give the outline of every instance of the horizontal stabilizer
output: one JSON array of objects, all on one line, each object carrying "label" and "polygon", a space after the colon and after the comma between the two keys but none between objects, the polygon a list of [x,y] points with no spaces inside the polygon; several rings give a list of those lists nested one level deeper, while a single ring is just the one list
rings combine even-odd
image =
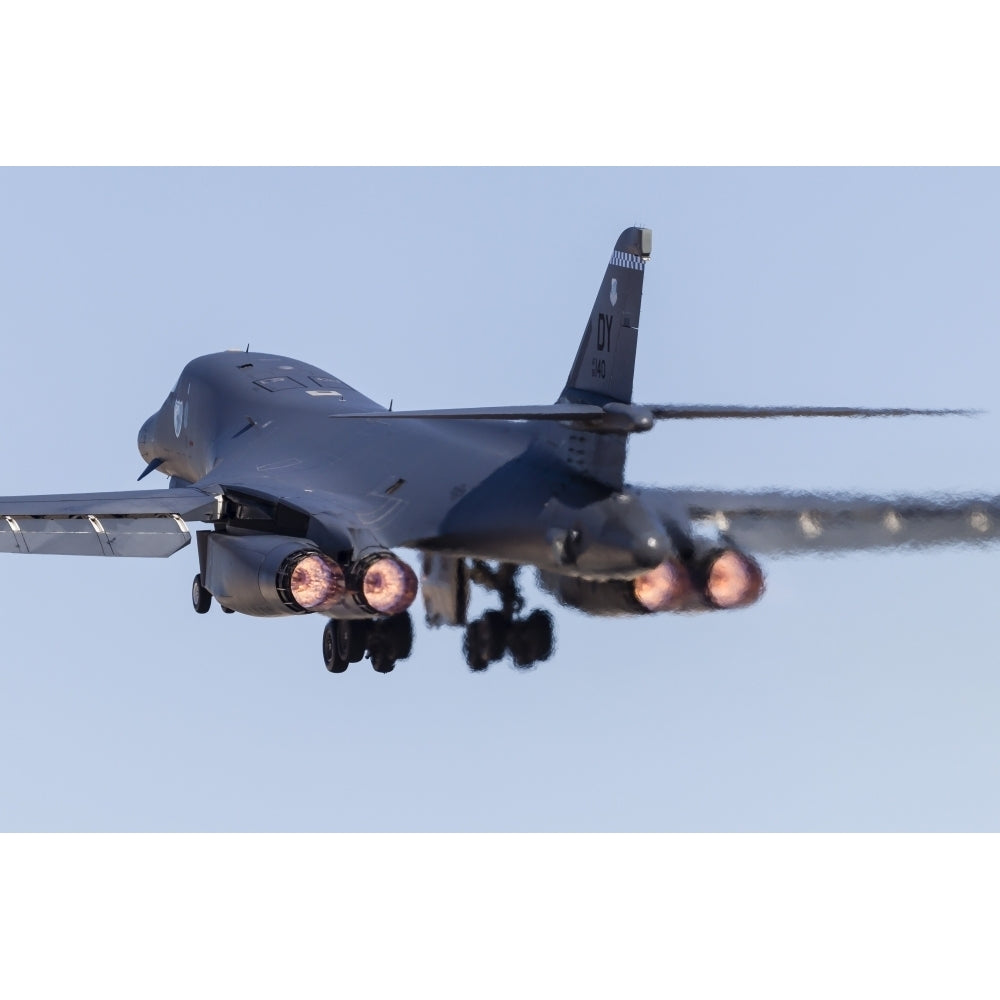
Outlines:
[{"label": "horizontal stabilizer", "polygon": [[656,419],[703,419],[801,417],[879,417],[953,415],[969,416],[979,414],[979,410],[953,409],[897,408],[876,408],[821,406],[756,406],[752,407],[731,405],[716,406],[712,405],[659,405],[647,407]]},{"label": "horizontal stabilizer", "polygon": [[597,405],[557,404],[536,406],[513,406],[486,408],[435,409],[411,411],[387,411],[330,414],[337,419],[436,419],[473,420],[517,420],[598,421],[606,416],[606,411]]},{"label": "horizontal stabilizer", "polygon": [[644,405],[614,401],[601,406],[588,404],[560,403],[536,406],[514,406],[483,408],[434,409],[410,411],[385,411],[330,414],[334,419],[421,420],[560,421],[579,425],[596,432],[626,434],[649,430],[657,420],[734,419],[797,417],[880,417],[974,415],[980,411],[954,409],[837,407],[833,406],[813,406],[663,405]]}]

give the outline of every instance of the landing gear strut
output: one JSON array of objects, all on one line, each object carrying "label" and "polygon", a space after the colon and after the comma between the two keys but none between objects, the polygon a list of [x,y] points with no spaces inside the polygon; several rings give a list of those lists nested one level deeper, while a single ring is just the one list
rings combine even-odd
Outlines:
[{"label": "landing gear strut", "polygon": [[488,611],[481,618],[469,623],[466,628],[463,649],[467,664],[474,671],[482,671],[509,652],[514,666],[520,669],[528,669],[550,657],[553,649],[553,621],[548,611],[536,610],[523,619],[517,617],[525,605],[516,583],[519,566],[502,562],[495,570],[482,561],[473,561],[469,575],[470,581],[497,593],[501,600],[501,609]]},{"label": "landing gear strut", "polygon": [[367,654],[375,671],[386,674],[393,670],[398,660],[407,658],[412,651],[413,635],[412,622],[408,611],[380,620],[329,620],[324,628],[322,646],[324,664],[330,673],[343,673],[351,663],[358,662]]}]

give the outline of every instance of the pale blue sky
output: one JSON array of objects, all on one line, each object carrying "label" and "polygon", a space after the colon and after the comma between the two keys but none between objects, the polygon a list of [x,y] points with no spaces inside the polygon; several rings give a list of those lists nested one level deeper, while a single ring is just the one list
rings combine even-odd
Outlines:
[{"label": "pale blue sky", "polygon": [[[975,420],[678,424],[634,440],[628,470],[633,481],[694,486],[1000,492],[997,464],[1000,174],[989,170],[472,169],[2,171],[0,175],[0,314],[4,359],[2,494],[129,489],[142,467],[134,437],[190,357],[248,343],[324,366],[375,399],[409,407],[549,402],[559,394],[615,238],[629,224],[654,228],[654,251],[646,276],[635,392],[640,401],[971,406],[993,411]],[[0,830],[996,830],[1000,822],[1000,641],[995,616],[1000,550],[966,550],[767,561],[768,591],[758,607],[729,614],[605,621],[557,610],[558,650],[552,661],[523,676],[502,663],[475,677],[463,665],[459,631],[418,628],[414,655],[385,678],[363,663],[334,678],[321,666],[321,619],[270,621],[192,612],[188,593],[197,558],[190,548],[165,561],[0,557],[6,640],[0,682]]]}]

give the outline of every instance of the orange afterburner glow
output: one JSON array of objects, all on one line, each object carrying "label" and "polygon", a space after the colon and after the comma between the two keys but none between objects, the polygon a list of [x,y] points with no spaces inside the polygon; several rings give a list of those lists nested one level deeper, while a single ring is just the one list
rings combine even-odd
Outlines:
[{"label": "orange afterburner glow", "polygon": [[687,572],[681,565],[672,560],[666,560],[651,570],[634,579],[633,588],[635,597],[646,610],[652,612],[661,612],[676,608],[683,602],[690,592],[690,584]]},{"label": "orange afterburner glow", "polygon": [[728,609],[746,606],[757,601],[763,592],[764,586],[763,574],[754,560],[739,551],[732,549],[724,549],[710,557],[707,569],[705,589],[706,596],[711,604],[720,609]]},{"label": "orange afterburner glow", "polygon": [[306,555],[295,564],[290,576],[289,589],[294,600],[304,610],[313,611],[338,602],[342,599],[346,590],[344,572],[336,562],[321,553],[314,552]]},{"label": "orange afterburner glow", "polygon": [[418,584],[416,576],[412,569],[405,563],[391,555],[377,557],[365,568],[362,579],[362,594],[366,603],[375,611],[387,615],[398,614],[410,607],[417,595]]}]

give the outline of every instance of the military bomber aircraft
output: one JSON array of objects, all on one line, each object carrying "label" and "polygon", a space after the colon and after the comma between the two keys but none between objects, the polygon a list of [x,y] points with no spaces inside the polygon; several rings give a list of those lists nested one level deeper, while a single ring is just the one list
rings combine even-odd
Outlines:
[{"label": "military bomber aircraft", "polygon": [[[321,650],[326,668],[335,674],[367,656],[376,671],[386,673],[412,652],[410,608],[422,588],[427,623],[463,627],[465,662],[476,672],[509,654],[515,667],[530,667],[553,653],[553,619],[544,609],[526,613],[517,577],[521,567],[535,567],[540,585],[561,603],[596,616],[734,609],[754,604],[764,592],[764,577],[755,556],[961,542],[996,537],[1000,506],[990,500],[951,501],[771,492],[754,493],[633,487],[624,478],[627,439],[662,420],[900,416],[960,411],[835,407],[638,404],[631,398],[644,271],[651,254],[651,230],[632,227],[617,240],[564,388],[554,405],[408,411],[386,409],[331,374],[305,362],[266,353],[227,351],[191,360],[159,410],[142,425],[137,442],[147,468],[170,477],[168,489],[0,498],[0,552],[167,557],[190,542],[189,521],[207,525],[196,533],[199,569],[192,586],[193,609],[204,614],[215,601],[224,611],[265,617],[316,614],[326,619]],[[476,585],[496,593],[500,607],[468,622],[469,592]],[[397,553],[402,548],[420,552],[422,579]]]}]

